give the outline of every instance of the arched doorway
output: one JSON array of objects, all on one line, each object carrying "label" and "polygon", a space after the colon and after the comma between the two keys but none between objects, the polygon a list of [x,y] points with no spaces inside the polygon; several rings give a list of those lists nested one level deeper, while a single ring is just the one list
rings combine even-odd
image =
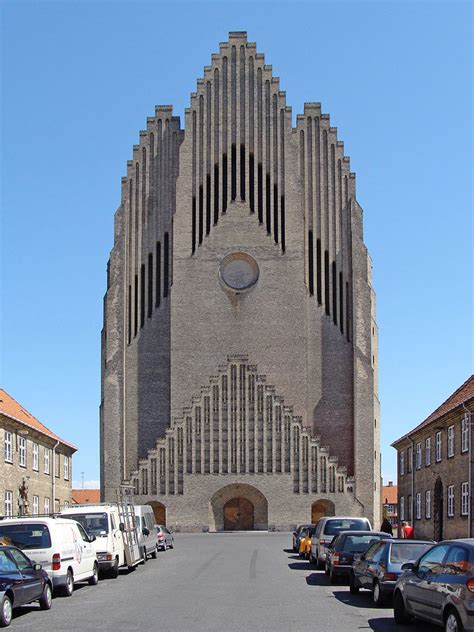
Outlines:
[{"label": "arched doorway", "polygon": [[166,507],[162,503],[154,502],[149,503],[152,507],[154,513],[155,519],[155,524],[166,526]]},{"label": "arched doorway", "polygon": [[254,526],[254,506],[250,501],[242,497],[238,497],[230,500],[224,505],[224,530],[253,530]]},{"label": "arched doorway", "polygon": [[434,525],[434,540],[439,541],[443,540],[443,512],[444,508],[443,497],[443,484],[440,478],[438,477],[435,483],[434,494],[434,506],[433,510],[434,522],[433,527]]},{"label": "arched doorway", "polygon": [[328,500],[318,500],[312,504],[311,509],[311,523],[316,524],[320,518],[327,516],[335,515],[335,507],[333,502]]}]

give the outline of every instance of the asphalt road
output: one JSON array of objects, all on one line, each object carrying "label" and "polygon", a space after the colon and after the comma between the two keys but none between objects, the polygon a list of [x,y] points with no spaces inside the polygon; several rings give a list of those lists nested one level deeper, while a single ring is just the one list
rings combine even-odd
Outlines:
[{"label": "asphalt road", "polygon": [[351,596],[346,585],[331,586],[323,571],[316,571],[290,550],[291,534],[250,532],[217,534],[176,534],[174,549],[159,553],[157,561],[150,559],[133,572],[123,571],[117,579],[104,579],[96,586],[78,584],[71,598],[54,598],[52,610],[44,613],[35,605],[17,609],[10,629],[36,632],[100,630],[105,631],[159,630],[163,632],[221,632],[254,631],[329,632],[371,630],[378,632],[403,632],[415,629],[419,632],[433,632],[432,626],[418,623],[414,626],[395,626],[391,608],[373,608],[370,593],[362,590],[358,596]]}]

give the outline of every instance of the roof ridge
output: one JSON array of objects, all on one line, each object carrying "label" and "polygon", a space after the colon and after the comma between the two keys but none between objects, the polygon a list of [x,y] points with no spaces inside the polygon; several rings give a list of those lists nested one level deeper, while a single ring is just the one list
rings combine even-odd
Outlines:
[{"label": "roof ridge", "polygon": [[[450,395],[434,410],[425,419],[422,423],[423,423],[432,417],[444,406],[460,392],[472,381],[474,380],[474,373],[468,378],[466,379],[464,383],[460,386]],[[456,406],[458,405],[460,404],[456,404]]]}]

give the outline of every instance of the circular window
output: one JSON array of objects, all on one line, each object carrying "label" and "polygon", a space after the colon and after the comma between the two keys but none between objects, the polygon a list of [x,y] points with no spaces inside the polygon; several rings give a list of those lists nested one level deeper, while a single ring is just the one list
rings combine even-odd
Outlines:
[{"label": "circular window", "polygon": [[228,255],[221,261],[219,271],[220,278],[226,287],[235,292],[242,292],[251,288],[257,282],[259,275],[259,268],[255,259],[251,256],[242,252],[237,252]]}]

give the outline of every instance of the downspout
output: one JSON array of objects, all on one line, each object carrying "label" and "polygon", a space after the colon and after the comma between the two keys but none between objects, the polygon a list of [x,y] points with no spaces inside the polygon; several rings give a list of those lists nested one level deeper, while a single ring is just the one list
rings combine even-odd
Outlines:
[{"label": "downspout", "polygon": [[60,443],[59,439],[54,446],[52,452],[52,512],[50,506],[50,513],[54,514],[55,512],[55,494],[56,488],[55,477],[56,479],[55,457],[56,449]]},{"label": "downspout", "polygon": [[412,451],[411,456],[411,468],[412,472],[411,489],[412,492],[411,497],[411,511],[412,527],[414,528],[415,517],[414,506],[414,497],[415,481],[414,479],[415,475],[414,442],[412,438],[408,435],[407,437],[411,444]]},{"label": "downspout", "polygon": [[469,442],[468,451],[468,486],[469,491],[468,502],[468,538],[472,538],[472,527],[471,523],[472,507],[472,486],[471,482],[472,474],[472,466],[471,462],[472,450],[471,423],[471,412],[465,405],[463,401],[462,405],[466,412],[467,410],[468,428],[468,438]]}]

